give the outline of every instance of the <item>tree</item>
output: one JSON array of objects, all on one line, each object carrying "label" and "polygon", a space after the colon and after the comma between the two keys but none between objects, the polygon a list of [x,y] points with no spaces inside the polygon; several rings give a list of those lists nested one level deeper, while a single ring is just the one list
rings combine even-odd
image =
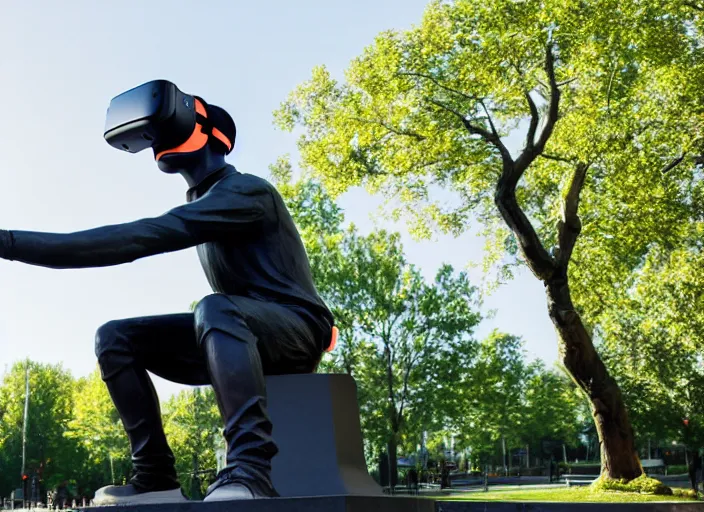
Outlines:
[{"label": "tree", "polygon": [[538,455],[542,459],[545,454],[543,448],[543,442],[552,443],[558,442],[571,447],[578,445],[582,417],[580,406],[584,403],[584,398],[572,381],[567,378],[564,373],[546,369],[542,361],[537,361],[529,366],[525,387],[524,400],[524,409],[521,436],[522,444],[530,447],[533,454]]},{"label": "tree", "polygon": [[188,475],[190,484],[184,488],[191,499],[202,499],[208,484],[208,479],[203,477],[204,471],[213,470],[217,465],[215,451],[218,439],[221,435],[222,423],[212,387],[196,388],[185,390],[170,398],[164,405],[163,419],[164,429],[176,460],[176,469],[181,478]]},{"label": "tree", "polygon": [[95,490],[105,485],[114,484],[119,485],[130,477],[130,472],[132,468],[129,442],[120,418],[100,374],[100,370],[96,368],[88,377],[78,379],[73,387],[72,416],[63,435],[68,439],[74,440],[80,449],[81,454],[74,463],[80,470],[81,483],[86,489]]},{"label": "tree", "polygon": [[523,409],[523,398],[527,372],[523,351],[523,343],[520,338],[495,331],[481,343],[476,360],[472,368],[470,384],[464,388],[466,408],[463,428],[464,440],[471,449],[476,463],[486,463],[488,458],[496,452],[497,443],[501,445],[501,465],[506,473],[508,466],[507,451],[518,444],[522,432],[521,423],[525,413]]},{"label": "tree", "polygon": [[76,444],[63,436],[71,417],[73,377],[60,365],[43,364],[29,361],[16,362],[5,376],[0,391],[0,495],[5,496],[20,486],[22,459],[22,438],[25,396],[25,370],[29,367],[29,399],[26,452],[26,472],[30,477],[40,470],[46,487],[52,487],[63,480],[77,477],[76,464],[77,455]]},{"label": "tree", "polygon": [[506,472],[510,465],[511,449],[528,447],[527,457],[531,454],[542,458],[544,454],[544,442],[548,445],[556,443],[574,446],[578,443],[578,434],[580,425],[579,410],[582,397],[576,393],[576,386],[561,373],[546,369],[542,361],[527,362],[525,355],[522,338],[495,331],[481,342],[477,356],[471,368],[469,385],[463,389],[464,410],[458,430],[462,433],[460,439],[461,444],[471,449],[473,463],[481,467],[492,459],[496,453],[501,453],[500,464]]},{"label": "tree", "polygon": [[[299,142],[303,167],[313,172],[334,195],[359,184],[384,193],[397,205],[395,213],[406,213],[416,233],[427,236],[432,230],[460,233],[473,221],[483,223],[491,247],[489,263],[495,263],[509,277],[512,266],[524,263],[545,285],[549,315],[557,331],[561,362],[590,401],[601,445],[602,472],[610,477],[632,479],[643,473],[635,449],[633,432],[619,387],[595,351],[591,332],[598,318],[597,296],[610,294],[641,264],[654,243],[667,247],[680,240],[682,226],[695,217],[689,201],[702,148],[701,104],[693,84],[702,84],[700,32],[692,29],[693,11],[681,2],[632,0],[566,1],[457,0],[431,2],[420,25],[406,32],[383,32],[346,71],[346,83],[340,84],[322,67],[315,68],[311,80],[298,87],[275,115],[283,129],[305,128]],[[447,197],[430,193],[440,188],[453,192],[456,207],[443,206]],[[508,139],[523,138],[523,147],[512,150]],[[570,265],[580,234],[583,240],[575,256],[578,265]],[[578,287],[575,303],[570,286],[570,275]],[[585,326],[580,311],[591,321]]]},{"label": "tree", "polygon": [[416,268],[406,262],[398,236],[379,231],[365,237],[356,234],[353,227],[346,235],[341,245],[342,260],[334,275],[337,291],[330,302],[346,313],[348,334],[341,344],[338,366],[350,369],[360,385],[360,401],[365,432],[369,440],[383,441],[388,450],[392,476],[395,472],[398,445],[406,435],[406,445],[415,446],[424,429],[437,428],[454,416],[453,409],[457,403],[454,387],[466,380],[466,369],[473,352],[473,341],[470,336],[480,317],[475,310],[475,290],[464,273],[456,275],[451,267],[445,266],[438,271],[434,282],[427,283]]}]

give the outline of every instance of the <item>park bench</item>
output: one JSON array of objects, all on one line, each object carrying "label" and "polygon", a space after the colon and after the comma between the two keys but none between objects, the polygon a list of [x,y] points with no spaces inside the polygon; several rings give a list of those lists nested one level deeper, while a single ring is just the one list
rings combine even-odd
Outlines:
[{"label": "park bench", "polygon": [[9,499],[3,499],[3,506],[4,508],[13,510],[17,508],[21,508],[24,500],[23,495],[23,488],[19,488],[12,491]]},{"label": "park bench", "polygon": [[646,474],[664,473],[666,466],[664,459],[641,459],[641,463],[642,467]]}]

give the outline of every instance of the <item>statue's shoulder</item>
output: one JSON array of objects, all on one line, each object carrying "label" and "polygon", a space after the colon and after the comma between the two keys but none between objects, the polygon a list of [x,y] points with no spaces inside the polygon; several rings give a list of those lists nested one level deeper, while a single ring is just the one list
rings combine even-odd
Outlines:
[{"label": "statue's shoulder", "polygon": [[217,185],[219,186],[226,187],[234,191],[255,193],[260,192],[270,192],[276,189],[269,181],[262,177],[252,174],[237,172],[226,175]]}]

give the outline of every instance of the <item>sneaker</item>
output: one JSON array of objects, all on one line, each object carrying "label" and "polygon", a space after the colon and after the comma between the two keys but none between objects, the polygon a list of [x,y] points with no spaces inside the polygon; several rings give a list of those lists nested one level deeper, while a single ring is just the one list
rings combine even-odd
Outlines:
[{"label": "sneaker", "polygon": [[121,486],[116,486],[112,485],[103,487],[96,491],[93,503],[95,506],[116,505],[153,504],[164,503],[176,503],[189,501],[183,494],[180,487],[175,489],[149,492],[141,492],[131,484]]},{"label": "sneaker", "polygon": [[208,487],[204,501],[224,501],[256,499],[279,497],[278,493],[272,486],[266,475],[260,475],[257,479],[241,468],[230,468],[222,471],[218,474],[214,483]]},{"label": "sneaker", "polygon": [[204,499],[203,502],[218,501],[223,501],[242,500],[255,499],[255,495],[249,488],[242,484],[236,483],[230,483],[228,484],[224,484],[209,492]]}]

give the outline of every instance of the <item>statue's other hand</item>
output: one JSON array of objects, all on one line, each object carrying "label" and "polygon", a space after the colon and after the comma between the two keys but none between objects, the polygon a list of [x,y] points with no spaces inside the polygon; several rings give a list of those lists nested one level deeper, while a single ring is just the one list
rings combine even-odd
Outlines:
[{"label": "statue's other hand", "polygon": [[10,254],[12,247],[13,243],[13,239],[10,231],[2,230],[0,228],[0,258],[5,259],[10,259]]}]

